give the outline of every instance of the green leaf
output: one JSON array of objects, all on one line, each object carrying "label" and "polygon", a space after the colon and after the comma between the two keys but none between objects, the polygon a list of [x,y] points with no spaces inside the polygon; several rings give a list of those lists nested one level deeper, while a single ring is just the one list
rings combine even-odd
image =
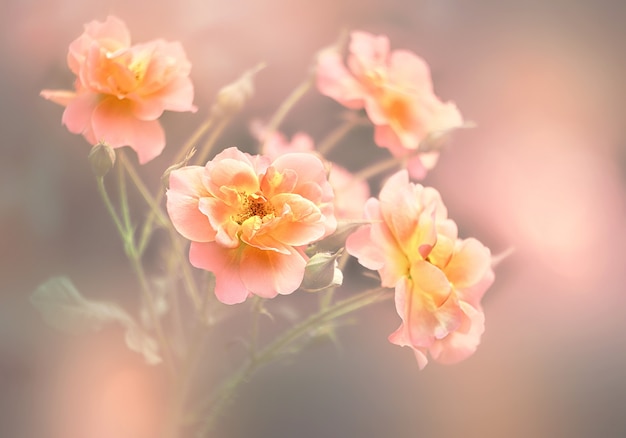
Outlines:
[{"label": "green leaf", "polygon": [[46,323],[55,328],[64,332],[74,334],[81,334],[87,331],[98,331],[108,324],[120,324],[125,330],[125,341],[128,348],[143,355],[148,364],[156,364],[161,362],[156,341],[146,333],[134,319],[121,307],[114,303],[87,299],[80,294],[71,281],[66,277],[54,277],[39,286],[31,296],[30,301],[41,314]]}]

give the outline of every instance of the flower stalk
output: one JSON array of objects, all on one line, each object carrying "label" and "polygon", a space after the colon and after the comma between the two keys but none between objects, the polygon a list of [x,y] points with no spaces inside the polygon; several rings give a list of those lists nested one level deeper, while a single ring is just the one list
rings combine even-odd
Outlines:
[{"label": "flower stalk", "polygon": [[285,332],[255,354],[243,365],[225,381],[215,393],[208,404],[198,411],[200,416],[202,412],[209,412],[196,438],[203,438],[208,437],[216,422],[223,410],[230,402],[241,384],[248,380],[259,368],[275,360],[283,354],[287,348],[318,329],[333,322],[339,318],[363,308],[392,298],[392,294],[386,288],[376,288],[371,290],[365,291],[345,299],[317,312]]}]

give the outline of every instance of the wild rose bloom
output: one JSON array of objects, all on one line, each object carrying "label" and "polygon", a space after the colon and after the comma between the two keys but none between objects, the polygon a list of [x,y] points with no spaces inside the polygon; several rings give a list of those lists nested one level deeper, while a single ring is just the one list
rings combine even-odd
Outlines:
[{"label": "wild rose bloom", "polygon": [[227,304],[241,303],[251,294],[267,298],[282,294],[290,294],[299,287],[303,279],[307,258],[304,252],[305,246],[330,234],[336,229],[336,220],[333,213],[333,194],[323,163],[311,153],[294,153],[282,155],[274,160],[259,155],[253,156],[230,147],[203,166],[190,166],[172,171],[167,196],[167,210],[174,226],[178,232],[191,241],[189,256],[193,266],[213,272],[216,278],[215,292],[218,299]]},{"label": "wild rose bloom", "polygon": [[[337,219],[358,219],[362,217],[364,205],[370,195],[369,186],[366,181],[354,179],[353,175],[346,169],[335,163],[328,163],[328,179],[334,191],[334,214]],[[276,132],[267,134],[259,131],[259,136],[264,138],[262,146],[262,153],[272,158],[276,158],[285,153],[302,152],[316,153],[313,140],[309,135],[302,133],[295,133],[289,142],[283,134]]]},{"label": "wild rose bloom", "polygon": [[[404,50],[390,51],[388,38],[364,32],[356,31],[351,34],[347,66],[343,62],[340,54],[335,50],[326,50],[319,55],[317,70],[317,87],[321,93],[352,109],[364,109],[375,127],[374,139],[377,145],[388,148],[394,156],[401,157],[409,155],[420,147],[420,143],[428,137],[461,126],[463,122],[461,114],[452,102],[442,103],[434,93],[429,68],[424,60],[411,52]],[[426,171],[434,166],[439,152],[430,152],[411,157],[408,167],[412,177],[419,178],[425,176]]]},{"label": "wild rose bloom", "polygon": [[70,44],[67,60],[70,69],[76,75],[75,90],[42,90],[41,96],[66,107],[61,119],[71,133],[82,134],[91,145],[102,141],[114,148],[128,145],[136,151],[140,163],[146,163],[160,154],[165,146],[165,135],[158,119],[165,110],[178,111],[195,111],[193,104],[193,86],[189,77],[191,66],[180,43],[163,41],[159,39],[143,44],[132,45],[128,29],[121,20],[111,15],[104,22],[92,21],[86,25],[84,33]]},{"label": "wild rose bloom", "polygon": [[348,238],[346,248],[350,254],[356,256],[362,265],[379,272],[382,286],[395,288],[395,305],[403,324],[389,337],[390,343],[413,348],[420,369],[427,364],[427,352],[435,360],[442,363],[453,363],[466,358],[476,350],[484,329],[484,316],[480,303],[481,298],[494,279],[490,251],[475,239],[459,240],[456,224],[447,217],[447,211],[436,189],[410,183],[407,171],[403,170],[392,176],[384,185],[378,199],[370,198],[366,205],[365,217],[374,223],[359,229]]}]

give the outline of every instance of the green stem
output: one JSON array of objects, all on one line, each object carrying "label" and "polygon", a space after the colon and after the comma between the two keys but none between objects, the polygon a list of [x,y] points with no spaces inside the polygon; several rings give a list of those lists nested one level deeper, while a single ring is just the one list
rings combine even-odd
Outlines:
[{"label": "green stem", "polygon": [[123,239],[125,249],[127,241],[126,230],[119,217],[109,197],[105,186],[103,177],[96,177],[98,191],[104,203],[107,210],[115,225],[119,235]]},{"label": "green stem", "polygon": [[253,374],[258,368],[274,359],[288,346],[313,330],[335,319],[369,305],[389,299],[393,295],[385,293],[386,289],[382,288],[377,288],[372,290],[366,291],[341,301],[330,307],[321,310],[284,333],[260,351],[247,362],[224,383],[218,390],[210,405],[204,407],[199,412],[204,412],[210,409],[210,413],[204,425],[201,429],[198,438],[206,437],[213,427],[216,420],[226,406],[231,400],[237,388]]},{"label": "green stem", "polygon": [[360,181],[367,180],[373,177],[390,169],[397,167],[405,161],[407,157],[391,157],[387,159],[379,162],[378,162],[359,171],[354,174],[353,177],[354,181]]},{"label": "green stem", "polygon": [[[169,221],[163,213],[156,199],[152,195],[137,172],[133,165],[129,162],[124,154],[120,152],[119,159],[123,168],[128,174],[138,191],[150,208],[151,211],[162,226],[168,226]],[[139,248],[143,249],[140,244]]]},{"label": "green stem", "polygon": [[[125,251],[138,278],[144,299],[148,306],[148,311],[154,326],[158,342],[173,375],[175,374],[173,358],[169,345],[163,331],[156,311],[156,307],[141,263],[140,256],[134,243],[132,226],[130,226],[130,219],[125,220],[127,226],[121,221],[112,203],[105,186],[103,177],[96,177],[98,190],[123,242]],[[130,217],[127,210],[126,193],[122,197],[122,209],[124,210],[123,217]],[[124,187],[122,181],[120,181],[120,188]]]},{"label": "green stem", "polygon": [[164,361],[168,364],[168,368],[172,377],[176,377],[176,369],[171,347],[165,335],[157,312],[156,307],[145,272],[138,253],[133,247],[132,255],[130,257],[131,263],[134,270],[139,281],[144,300],[148,307],[148,312],[152,321],[159,345],[164,355]]},{"label": "green stem", "polygon": [[208,132],[215,122],[215,118],[216,117],[212,116],[207,120],[194,132],[192,136],[185,144],[180,150],[176,156],[173,162],[175,164],[181,162],[189,153],[194,146],[205,133]]},{"label": "green stem", "polygon": [[[159,206],[158,195],[155,199],[149,191],[131,163],[126,158],[123,154],[120,154],[120,161],[124,169],[128,174],[141,195],[150,208],[151,213],[159,222],[163,226],[167,229],[176,254],[184,254],[184,249],[178,234],[167,217],[164,214]],[[195,283],[190,267],[184,262],[185,256],[179,258],[180,260],[179,265],[183,281],[186,289],[196,308],[200,307],[200,296],[197,285]],[[143,254],[149,240],[149,234],[142,233],[137,249],[139,256]],[[147,229],[149,217],[144,227],[144,231]]]},{"label": "green stem", "polygon": [[[132,223],[130,217],[130,213],[128,205],[128,200],[126,184],[126,180],[122,166],[117,166],[118,173],[119,199],[120,197],[121,214],[125,230],[132,230]],[[124,156],[123,155],[122,151],[118,151],[118,157]]]},{"label": "green stem", "polygon": [[340,140],[344,138],[346,134],[352,130],[355,127],[361,124],[362,122],[356,114],[348,113],[348,115],[342,124],[337,127],[326,136],[317,146],[317,151],[320,155],[325,156],[338,144]]},{"label": "green stem", "polygon": [[263,298],[257,296],[253,297],[252,316],[252,321],[250,338],[250,353],[251,357],[256,356],[258,345],[260,317],[264,309],[264,305]]},{"label": "green stem", "polygon": [[460,129],[471,128],[475,126],[472,122],[466,122],[465,124],[451,130],[434,133],[422,141],[418,147],[401,157],[391,157],[383,161],[374,164],[361,170],[354,175],[354,180],[366,180],[385,171],[405,163],[411,158],[418,155],[442,150],[447,138],[447,134],[453,130]]},{"label": "green stem", "polygon": [[[179,151],[173,161],[174,164],[180,163],[199,140],[212,126],[215,121],[212,116],[199,126]],[[154,222],[158,217],[160,210],[156,209],[152,209],[147,218],[142,230],[139,246],[142,252],[146,245],[153,230]],[[159,206],[165,194],[165,192],[162,188],[154,198],[154,204]]]},{"label": "green stem", "polygon": [[307,78],[295,88],[281,104],[268,123],[266,127],[266,132],[271,133],[277,130],[286,116],[292,108],[309,90],[313,85],[316,77],[311,73]]},{"label": "green stem", "polygon": [[218,123],[216,127],[212,130],[209,136],[197,155],[196,157],[193,157],[195,163],[202,165],[206,164],[207,159],[215,143],[233,116],[226,116],[221,119]]}]

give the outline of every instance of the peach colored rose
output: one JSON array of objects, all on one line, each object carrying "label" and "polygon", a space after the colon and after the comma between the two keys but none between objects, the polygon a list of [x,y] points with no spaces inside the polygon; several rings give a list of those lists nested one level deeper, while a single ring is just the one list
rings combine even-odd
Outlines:
[{"label": "peach colored rose", "polygon": [[140,163],[146,163],[160,154],[165,145],[165,135],[158,119],[165,110],[178,111],[195,111],[193,104],[193,86],[189,77],[191,66],[181,45],[177,42],[168,42],[159,39],[143,44],[131,45],[130,34],[124,23],[114,16],[109,16],[104,22],[92,21],[86,25],[84,33],[70,44],[67,60],[70,69],[76,76],[74,91],[58,90],[42,90],[41,96],[66,107],[62,120],[70,132],[83,135],[92,145],[102,141],[114,148],[128,145],[136,151]]},{"label": "peach colored rose", "polygon": [[[332,187],[334,192],[334,211],[336,219],[360,219],[363,214],[363,209],[366,201],[370,195],[369,186],[366,181],[360,180],[355,180],[349,171],[336,163],[326,163],[329,170],[328,180]],[[290,142],[280,133],[276,132],[267,134],[260,132],[265,138],[262,145],[262,153],[272,158],[276,158],[283,154],[293,152],[306,152],[315,153],[315,146],[313,140],[309,135],[302,133],[295,133]]]},{"label": "peach colored rose", "polygon": [[447,211],[437,190],[410,183],[407,171],[403,170],[392,176],[384,185],[378,199],[370,198],[366,205],[366,219],[373,220],[372,224],[359,229],[348,238],[346,248],[364,267],[379,271],[382,286],[395,288],[396,308],[403,324],[388,338],[393,344],[412,347],[421,369],[427,364],[427,352],[437,362],[450,363],[464,359],[473,353],[478,345],[484,328],[484,317],[480,303],[481,298],[494,279],[490,251],[474,238],[459,240],[456,224],[447,217]]},{"label": "peach colored rose", "polygon": [[266,156],[253,156],[230,147],[219,154],[204,166],[189,166],[173,171],[170,176],[170,187],[167,193],[167,210],[175,228],[185,237],[192,241],[190,249],[190,261],[194,266],[214,272],[216,279],[215,293],[219,300],[227,304],[242,303],[251,293],[267,298],[294,292],[302,282],[307,258],[303,251],[305,246],[334,232],[336,225],[333,209],[333,193],[322,162],[311,153],[293,153],[282,155],[271,162]]},{"label": "peach colored rose", "polygon": [[[352,109],[364,109],[375,128],[374,139],[377,145],[388,148],[393,155],[399,157],[408,155],[419,148],[421,142],[429,136],[461,126],[463,122],[461,114],[452,102],[442,103],[434,93],[429,68],[425,61],[411,52],[404,50],[390,51],[388,38],[364,32],[356,31],[351,34],[347,67],[343,62],[339,53],[334,49],[323,51],[318,58],[317,75],[317,87],[321,93]],[[432,152],[411,157],[408,167],[412,177],[421,178],[436,163],[438,152]]]}]

